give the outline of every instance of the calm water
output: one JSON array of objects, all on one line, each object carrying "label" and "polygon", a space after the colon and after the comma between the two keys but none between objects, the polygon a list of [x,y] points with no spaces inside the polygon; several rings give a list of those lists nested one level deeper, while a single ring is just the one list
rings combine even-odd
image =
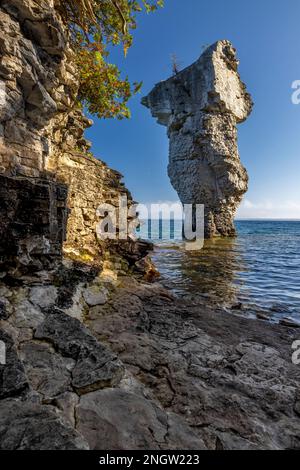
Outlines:
[{"label": "calm water", "polygon": [[[206,242],[203,250],[199,252],[188,252],[183,249],[183,245],[180,240],[181,224],[175,221],[175,240],[158,240],[158,226],[152,227],[153,239],[157,244],[153,258],[162,276],[162,282],[180,295],[191,294],[202,297],[211,302],[229,310],[234,306],[238,309],[234,312],[241,314],[254,315],[258,313],[267,314],[271,320],[277,320],[282,317],[290,317],[300,321],[300,222],[268,221],[240,221],[236,222],[238,237],[234,239],[222,239]],[[164,234],[169,224],[164,223]],[[147,233],[147,225],[142,229]],[[237,308],[241,302],[243,308]]]}]

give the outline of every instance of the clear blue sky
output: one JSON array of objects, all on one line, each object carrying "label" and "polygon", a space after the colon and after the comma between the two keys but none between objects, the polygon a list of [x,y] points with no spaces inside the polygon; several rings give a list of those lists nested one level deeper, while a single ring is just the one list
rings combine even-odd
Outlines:
[{"label": "clear blue sky", "polygon": [[237,49],[240,62],[240,74],[255,102],[255,108],[250,118],[239,127],[239,146],[241,159],[250,176],[250,187],[239,213],[239,217],[273,217],[300,218],[300,105],[291,104],[292,82],[300,79],[300,0],[213,0],[165,0],[165,7],[152,15],[140,15],[137,29],[134,34],[135,43],[125,60],[120,49],[115,49],[111,58],[132,81],[144,81],[142,93],[129,101],[133,118],[123,121],[94,119],[95,125],[85,133],[92,142],[94,154],[122,173],[125,182],[136,200],[145,203],[163,201],[174,201],[178,199],[167,178],[168,142],[165,128],[157,124],[148,110],[140,104],[141,96],[146,95],[157,82],[171,75],[171,54],[175,52],[183,67],[188,66],[199,57],[203,45],[211,44],[219,39],[230,39]]}]

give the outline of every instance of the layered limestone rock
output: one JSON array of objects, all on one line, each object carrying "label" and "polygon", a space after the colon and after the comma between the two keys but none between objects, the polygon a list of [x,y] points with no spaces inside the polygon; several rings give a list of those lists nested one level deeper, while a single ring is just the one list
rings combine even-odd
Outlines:
[{"label": "layered limestone rock", "polygon": [[207,238],[215,236],[232,236],[235,232],[233,218],[247,188],[248,180],[247,172],[240,162],[237,144],[237,124],[246,120],[252,109],[252,100],[238,74],[238,63],[235,50],[229,41],[224,40],[216,43],[207,49],[195,63],[174,76],[157,84],[147,97],[143,98],[142,103],[149,108],[159,124],[167,126],[170,145],[168,173],[172,184],[183,204],[205,204],[205,234]]},{"label": "layered limestone rock", "polygon": [[43,179],[31,179],[23,177],[14,178],[0,174],[0,273],[12,269],[16,276],[16,268],[22,273],[28,266],[37,271],[45,267],[50,267],[57,261],[61,259],[63,242],[65,238],[65,231],[68,212],[67,207],[67,189],[65,185]]},{"label": "layered limestone rock", "polygon": [[162,449],[183,450],[218,449],[235,450],[300,449],[300,395],[299,390],[300,368],[291,361],[292,343],[299,338],[299,330],[282,326],[230,315],[221,309],[211,309],[198,297],[178,299],[158,284],[143,284],[130,276],[110,282],[101,275],[94,278],[91,271],[70,265],[58,270],[55,285],[6,286],[0,279],[0,340],[5,344],[6,364],[0,363],[0,450],[57,449],[132,450]]},{"label": "layered limestone rock", "polygon": [[62,126],[70,112],[78,89],[72,51],[68,46],[67,39],[63,26],[53,7],[53,1],[16,0],[10,1],[2,0],[0,6],[0,21],[2,38],[0,48],[1,59],[0,66],[0,89],[1,97],[0,120],[0,163],[2,172],[33,177],[39,177],[47,168],[47,161],[54,149],[59,144],[56,140],[56,128],[60,120]]},{"label": "layered limestone rock", "polygon": [[[48,185],[48,190],[51,197],[50,205],[54,207],[62,203],[54,197],[60,191],[51,191],[54,184],[66,186],[66,199],[65,204],[70,211],[66,228],[59,226],[59,233],[65,233],[65,252],[81,261],[102,264],[112,253],[118,257],[120,243],[108,243],[97,238],[96,227],[99,222],[96,210],[103,203],[118,207],[120,195],[126,195],[129,207],[133,204],[132,197],[122,182],[122,176],[89,153],[90,144],[84,137],[84,130],[93,123],[84,116],[76,103],[78,88],[78,76],[74,60],[74,53],[68,41],[68,33],[55,7],[60,3],[52,1],[20,0],[0,0],[0,26],[1,32],[0,55],[0,174],[6,177],[6,190],[10,182],[13,193],[16,186],[21,187],[24,177],[28,179],[27,185],[34,185],[38,179],[44,186]],[[150,248],[143,244],[139,245],[129,239],[122,241],[121,256],[127,266],[138,261],[147,254]],[[48,245],[52,243],[48,237],[45,245],[44,234],[36,234],[35,241],[40,247],[45,246],[45,256]],[[20,248],[22,255],[16,262],[32,259],[30,252],[26,253]],[[16,233],[15,225],[15,238],[24,240],[24,235]],[[39,209],[32,198],[32,212]],[[20,180],[16,184],[13,179]],[[2,251],[7,251],[4,246]]]}]

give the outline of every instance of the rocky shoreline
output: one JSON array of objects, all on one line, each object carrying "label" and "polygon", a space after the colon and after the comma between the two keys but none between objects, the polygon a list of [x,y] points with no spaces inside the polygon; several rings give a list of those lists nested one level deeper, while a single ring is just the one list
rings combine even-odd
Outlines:
[{"label": "rocky shoreline", "polygon": [[292,343],[299,338],[299,330],[217,312],[204,304],[187,298],[176,298],[158,283],[150,284],[135,276],[118,276],[107,270],[98,274],[91,268],[66,260],[58,271],[27,280],[25,285],[9,286],[2,283],[0,287],[0,338],[6,345],[7,365],[0,365],[0,449],[7,449],[231,449],[297,449],[300,445],[300,396],[299,391],[300,367],[292,364]]},{"label": "rocky shoreline", "polygon": [[[0,450],[137,449],[300,449],[300,368],[292,364],[292,343],[299,338],[299,330],[287,326],[270,324],[226,314],[192,298],[177,298],[155,281],[157,273],[148,256],[153,246],[143,241],[99,239],[97,228],[102,219],[100,207],[120,209],[120,198],[126,196],[126,222],[132,226],[138,223],[131,194],[122,181],[122,175],[91,154],[90,144],[84,137],[85,129],[92,124],[77,104],[79,81],[75,56],[68,30],[55,1],[3,0],[0,4],[0,21],[3,39],[0,45],[0,331]],[[184,185],[177,188],[183,203],[205,203],[209,210],[206,215],[206,236],[233,235],[233,215],[247,187],[247,175],[238,158],[236,125],[247,117],[251,109],[251,100],[238,76],[235,52],[230,43],[221,41],[208,50],[196,65],[171,80],[173,96],[163,86],[168,106],[158,114],[166,118],[171,142],[169,175],[175,184],[178,172],[186,176]],[[205,95],[194,85],[194,72],[204,87]],[[171,120],[172,102],[177,105]],[[196,158],[202,164],[194,171]]]}]

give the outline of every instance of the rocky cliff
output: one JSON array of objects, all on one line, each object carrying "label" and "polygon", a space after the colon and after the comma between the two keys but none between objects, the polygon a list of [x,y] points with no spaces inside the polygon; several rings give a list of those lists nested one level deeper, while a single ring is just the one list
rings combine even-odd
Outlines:
[{"label": "rocky cliff", "polygon": [[236,210],[241,201],[243,195],[247,190],[248,176],[240,161],[237,144],[237,124],[246,120],[252,110],[252,101],[238,75],[238,63],[235,50],[229,41],[224,40],[216,43],[207,49],[195,63],[174,76],[157,84],[147,97],[143,98],[142,103],[149,108],[159,124],[167,126],[170,144],[168,172],[171,182],[183,204],[205,204],[205,237],[222,236],[230,236],[235,233],[233,221]]},{"label": "rocky cliff", "polygon": [[[97,207],[104,202],[118,207],[120,195],[126,195],[129,207],[133,203],[131,195],[122,182],[122,175],[111,169],[103,162],[97,159],[89,152],[90,144],[84,137],[84,130],[93,123],[84,116],[77,104],[78,78],[74,60],[74,53],[69,43],[67,30],[55,8],[55,1],[15,0],[0,0],[0,13],[1,40],[0,47],[0,172],[5,183],[6,193],[12,190],[15,209],[22,212],[22,207],[31,207],[32,213],[40,212],[40,204],[35,197],[41,183],[46,192],[44,230],[26,228],[25,212],[11,227],[12,212],[1,210],[1,221],[3,226],[10,226],[9,233],[15,240],[15,264],[23,270],[26,265],[39,269],[46,258],[53,260],[61,255],[61,245],[65,237],[64,252],[78,260],[103,265],[104,261],[118,257],[118,250],[122,251],[120,257],[124,268],[134,264],[146,255],[149,249],[145,244],[132,242],[129,238],[121,243],[107,243],[97,238],[96,227],[99,220],[96,214]],[[0,196],[2,208],[6,207],[7,197],[2,191]],[[8,251],[4,244],[1,250],[1,262],[4,270],[5,264],[3,253]],[[31,191],[15,191],[16,187],[22,188],[23,182],[26,187],[32,186]],[[47,224],[46,203],[51,209],[51,216]],[[54,207],[60,207],[62,213],[56,217]],[[52,235],[54,225],[60,235]],[[10,252],[10,266],[14,258]],[[35,223],[41,222],[37,215]]]}]

